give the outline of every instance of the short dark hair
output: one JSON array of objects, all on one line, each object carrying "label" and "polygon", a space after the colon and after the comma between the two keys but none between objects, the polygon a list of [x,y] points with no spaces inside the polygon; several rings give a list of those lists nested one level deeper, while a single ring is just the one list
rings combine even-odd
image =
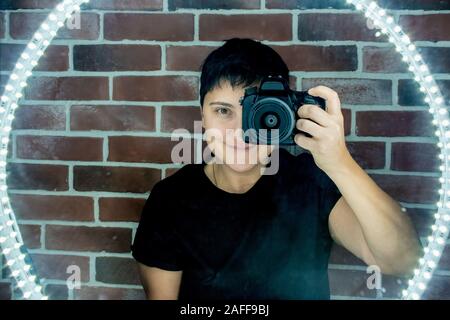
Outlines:
[{"label": "short dark hair", "polygon": [[289,70],[286,64],[278,53],[269,46],[248,38],[233,38],[228,40],[220,47],[211,52],[204,61],[201,67],[200,90],[200,104],[203,106],[205,96],[223,81],[228,81],[233,88],[237,86],[247,87],[259,82],[266,76],[272,74],[280,75],[289,82]]}]

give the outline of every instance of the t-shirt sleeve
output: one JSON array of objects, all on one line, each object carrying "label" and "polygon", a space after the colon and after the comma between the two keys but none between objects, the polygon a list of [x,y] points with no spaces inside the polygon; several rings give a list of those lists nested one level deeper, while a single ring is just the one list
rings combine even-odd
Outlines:
[{"label": "t-shirt sleeve", "polygon": [[131,246],[132,256],[139,262],[145,265],[171,271],[178,271],[183,269],[180,256],[180,251],[179,240],[176,235],[174,224],[171,217],[171,210],[169,206],[171,200],[161,186],[157,183],[153,188],[146,202],[142,211],[139,223],[133,243]]}]

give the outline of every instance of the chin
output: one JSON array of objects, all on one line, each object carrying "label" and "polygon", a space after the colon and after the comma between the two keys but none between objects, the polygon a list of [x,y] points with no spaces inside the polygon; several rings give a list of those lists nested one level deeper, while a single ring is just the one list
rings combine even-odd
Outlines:
[{"label": "chin", "polygon": [[216,152],[215,151],[216,156],[219,160],[219,163],[226,165],[230,169],[236,172],[242,173],[253,169],[260,164],[260,159],[267,157],[267,150],[259,146],[253,145],[249,149],[245,149],[235,150],[231,148],[228,145],[224,144],[219,148],[215,148]]},{"label": "chin", "polygon": [[[253,149],[254,150],[238,150],[233,157],[231,153],[229,159],[227,157],[224,164],[229,168],[236,172],[245,172],[254,169],[259,163],[258,159],[259,157],[257,150]],[[251,158],[250,153],[253,153]]]},{"label": "chin", "polygon": [[226,163],[228,164],[224,164],[229,168],[233,170],[233,171],[241,173],[249,171],[254,168],[258,164],[234,164]]}]

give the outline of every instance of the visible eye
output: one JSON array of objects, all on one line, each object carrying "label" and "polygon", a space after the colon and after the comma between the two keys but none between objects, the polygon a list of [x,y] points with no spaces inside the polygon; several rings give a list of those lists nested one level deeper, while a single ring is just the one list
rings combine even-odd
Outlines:
[{"label": "visible eye", "polygon": [[228,109],[230,108],[218,107],[220,108],[216,108],[215,111],[218,115],[223,116],[230,116],[231,114],[231,110]]}]

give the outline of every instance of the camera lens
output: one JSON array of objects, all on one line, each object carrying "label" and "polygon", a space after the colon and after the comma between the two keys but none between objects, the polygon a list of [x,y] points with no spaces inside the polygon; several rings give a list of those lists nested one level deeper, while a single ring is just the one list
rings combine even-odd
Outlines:
[{"label": "camera lens", "polygon": [[244,131],[244,140],[249,143],[258,144],[277,144],[289,139],[292,134],[295,127],[295,115],[293,110],[283,100],[273,97],[269,97],[260,100],[252,106],[251,110],[245,113],[243,127]]},{"label": "camera lens", "polygon": [[268,129],[276,129],[279,122],[278,118],[277,118],[276,114],[268,113],[267,114],[262,117],[262,118],[264,122],[264,126]]}]

